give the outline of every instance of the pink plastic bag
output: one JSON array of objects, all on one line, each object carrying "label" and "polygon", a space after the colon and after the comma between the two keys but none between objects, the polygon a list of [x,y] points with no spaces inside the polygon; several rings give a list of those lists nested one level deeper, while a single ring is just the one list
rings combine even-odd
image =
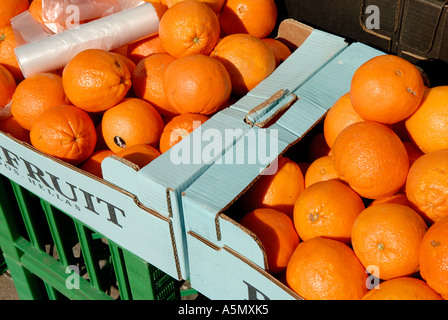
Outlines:
[{"label": "pink plastic bag", "polygon": [[42,0],[42,18],[47,27],[55,33],[57,33],[86,22],[113,14],[136,6],[142,2],[141,0]]},{"label": "pink plastic bag", "polygon": [[45,38],[61,32],[78,26],[84,23],[132,8],[133,8],[145,2],[141,0],[42,0],[42,19],[44,23],[37,22],[28,10],[11,19],[11,24],[15,34],[17,45],[21,45]]}]

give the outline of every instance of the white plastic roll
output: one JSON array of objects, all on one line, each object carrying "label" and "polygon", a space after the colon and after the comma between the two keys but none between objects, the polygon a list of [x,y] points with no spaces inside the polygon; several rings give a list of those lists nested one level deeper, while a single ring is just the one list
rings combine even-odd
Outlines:
[{"label": "white plastic roll", "polygon": [[129,43],[157,34],[160,20],[154,6],[148,2],[144,2],[134,8],[128,9],[111,15],[79,26],[33,42],[25,44],[16,48],[15,53],[19,65],[24,76],[28,77],[37,73],[52,71],[62,68],[78,53],[87,49],[98,49],[109,50],[117,48]]}]

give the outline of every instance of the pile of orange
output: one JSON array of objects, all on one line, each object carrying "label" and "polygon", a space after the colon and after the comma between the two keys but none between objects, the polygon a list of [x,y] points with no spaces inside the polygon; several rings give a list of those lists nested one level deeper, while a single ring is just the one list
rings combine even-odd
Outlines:
[{"label": "pile of orange", "polygon": [[[41,24],[43,15],[42,0],[13,0],[2,3],[0,10],[0,109],[10,105],[12,116],[0,123],[1,130],[20,140],[30,143],[39,151],[76,166],[98,177],[102,178],[101,163],[105,157],[112,155],[122,158],[141,168],[168,150],[216,113],[241,97],[272,73],[277,66],[292,53],[285,44],[271,37],[277,21],[277,9],[274,0],[239,0],[235,1],[213,0],[189,0],[165,1],[149,0],[154,6],[160,18],[159,32],[110,51],[91,49],[80,52],[62,69],[34,75],[24,79],[14,54],[16,43],[10,19],[27,10]],[[261,12],[264,20],[259,20]]]},{"label": "pile of orange", "polygon": [[[448,299],[448,86],[426,87],[419,71],[413,64],[397,56],[381,55],[368,61],[358,68],[353,75],[349,92],[341,96],[329,109],[319,128],[313,131],[308,143],[301,146],[301,154],[296,161],[288,160],[301,168],[299,179],[291,170],[287,175],[282,167],[270,177],[261,176],[238,201],[245,203],[236,208],[243,210],[241,224],[252,231],[264,245],[268,270],[301,297],[307,299],[426,300],[424,299]],[[260,214],[254,219],[253,210],[267,213],[273,208],[289,219],[287,223],[265,218]],[[292,216],[286,205],[292,202],[287,197],[295,197]],[[277,262],[289,255],[288,263],[280,269]],[[269,189],[269,201],[276,203],[274,208],[266,201],[266,193]],[[274,234],[283,234],[273,242]],[[289,248],[298,242],[294,251]],[[278,251],[272,253],[274,243]],[[284,190],[295,191],[294,195]],[[284,159],[288,152],[278,159]]]}]

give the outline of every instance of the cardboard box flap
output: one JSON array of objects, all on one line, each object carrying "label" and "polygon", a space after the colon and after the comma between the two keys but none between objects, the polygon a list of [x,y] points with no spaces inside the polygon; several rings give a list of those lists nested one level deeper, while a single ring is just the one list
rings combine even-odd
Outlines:
[{"label": "cardboard box flap", "polygon": [[[195,275],[191,282],[195,289],[204,294],[210,299],[255,300],[268,300],[272,299],[285,300],[300,300],[301,298],[291,290],[285,287],[280,281],[269,274],[261,267],[254,264],[229,248],[225,247],[221,249],[211,246],[205,246],[201,238],[189,233],[188,240],[190,245],[189,258],[192,265],[201,267],[204,272]],[[236,258],[246,262],[244,263],[228,263]],[[204,251],[206,251],[207,258],[204,260]]]},{"label": "cardboard box flap", "polygon": [[[182,191],[207,169],[216,159],[220,157],[224,150],[229,148],[249,129],[242,119],[244,118],[244,114],[237,110],[227,108],[216,114],[193,132],[169,150],[161,155],[148,165],[141,169],[137,175],[138,187],[139,192],[138,196],[140,200],[144,205],[157,211],[167,217],[171,217],[173,214],[167,201],[167,193],[172,193],[172,196],[179,196]],[[211,139],[207,141],[210,137],[206,136],[207,133],[212,133],[226,139]],[[215,154],[211,153],[203,154],[205,147],[217,152]]]},{"label": "cardboard box flap", "polygon": [[[72,218],[76,219],[95,231],[147,261],[157,261],[157,267],[176,278],[180,278],[185,272],[180,265],[178,252],[172,247],[173,235],[170,231],[170,221],[154,211],[144,207],[133,194],[107,181],[86,173],[82,170],[63,161],[49,156],[25,143],[0,133],[0,173],[56,207]],[[148,226],[153,228],[148,233]],[[164,247],[166,250],[157,250]]]},{"label": "cardboard box flap", "polygon": [[[269,77],[263,81],[248,93],[248,96],[261,98],[261,100],[265,100],[269,98],[277,92],[282,89],[288,92],[293,92],[310,78],[324,65],[340,52],[348,45],[343,38],[319,31],[314,29],[305,40],[290,56],[290,57],[277,67],[275,71],[276,77]],[[256,105],[246,105],[248,111]]]},{"label": "cardboard box flap", "polygon": [[360,43],[354,43],[339,54],[327,64],[306,83],[293,92],[299,98],[293,107],[289,108],[281,118],[277,120],[277,124],[292,132],[299,137],[306,133],[307,129],[324,115],[324,114],[337,100],[341,96],[349,91],[352,76],[358,67],[368,60],[376,56],[384,54],[383,52]]},{"label": "cardboard box flap", "polygon": [[[185,219],[186,229],[200,235],[212,243],[217,244],[221,243],[235,249],[241,242],[236,240],[246,231],[236,230],[232,233],[221,231],[220,214],[226,211],[237,198],[248,189],[261,174],[271,174],[277,170],[277,157],[293,142],[299,138],[292,135],[283,128],[277,127],[265,129],[254,127],[219,159],[208,170],[183,192],[182,204],[185,212],[189,216]],[[252,249],[240,247],[237,251],[242,254],[250,256],[254,255]]]}]

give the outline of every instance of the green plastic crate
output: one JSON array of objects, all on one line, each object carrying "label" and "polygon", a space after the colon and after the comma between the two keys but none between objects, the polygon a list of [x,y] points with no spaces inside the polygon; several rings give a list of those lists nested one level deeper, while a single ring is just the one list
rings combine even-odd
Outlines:
[{"label": "green plastic crate", "polygon": [[0,248],[0,275],[2,275],[7,269],[6,263],[3,256],[3,253]]},{"label": "green plastic crate", "polygon": [[176,300],[195,293],[190,291],[181,292],[180,288],[182,284],[148,263],[102,236],[35,195],[8,178],[0,175],[0,247],[3,252],[4,259],[14,282],[19,298],[25,300],[57,300],[62,299],[85,300]]}]

